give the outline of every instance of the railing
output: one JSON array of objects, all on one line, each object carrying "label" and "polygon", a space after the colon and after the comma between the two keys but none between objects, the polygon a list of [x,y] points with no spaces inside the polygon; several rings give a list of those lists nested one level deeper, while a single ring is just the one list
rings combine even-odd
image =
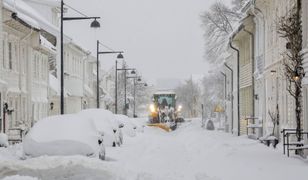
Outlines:
[{"label": "railing", "polygon": [[[308,146],[303,144],[305,143],[302,141],[291,141],[290,143],[290,137],[291,135],[295,135],[297,134],[296,129],[284,129],[280,132],[283,134],[283,153],[285,154],[287,148],[287,155],[289,158],[289,154],[290,150],[299,150],[308,149]],[[304,132],[301,128],[301,136],[306,135],[308,139],[308,132]]]},{"label": "railing", "polygon": [[[24,131],[24,129],[18,128],[10,128],[9,131],[9,135],[10,133],[9,137],[10,137],[8,140],[10,144],[14,144],[22,142],[23,135]],[[17,133],[13,133],[13,134],[11,133],[15,131]]]}]

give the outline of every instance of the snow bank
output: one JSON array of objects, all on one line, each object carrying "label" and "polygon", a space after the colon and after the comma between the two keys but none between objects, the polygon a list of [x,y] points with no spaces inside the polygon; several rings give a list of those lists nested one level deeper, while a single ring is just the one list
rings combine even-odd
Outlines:
[{"label": "snow bank", "polygon": [[8,136],[6,134],[2,133],[0,133],[0,147],[8,147],[9,143],[8,142]]},{"label": "snow bank", "polygon": [[119,124],[123,124],[125,126],[122,129],[125,135],[131,137],[135,137],[136,135],[136,125],[130,121],[130,120],[127,116],[118,114],[116,116],[115,114],[116,120],[117,120]]},{"label": "snow bank", "polygon": [[92,121],[95,127],[96,131],[97,131],[104,134],[103,140],[104,145],[109,146],[113,146],[114,142],[118,141],[118,140],[113,130],[117,130],[118,132],[118,126],[115,120],[115,117],[112,112],[102,109],[88,109],[82,111],[77,114],[78,117],[88,120],[88,121]]},{"label": "snow bank", "polygon": [[87,121],[75,115],[61,115],[57,116],[52,116],[39,121],[33,127],[26,136],[24,140],[23,145],[25,155],[33,156],[35,157],[45,155],[87,155],[85,156],[94,155],[92,156],[98,155],[99,146],[98,145],[98,140],[99,136],[93,124],[93,122]]}]

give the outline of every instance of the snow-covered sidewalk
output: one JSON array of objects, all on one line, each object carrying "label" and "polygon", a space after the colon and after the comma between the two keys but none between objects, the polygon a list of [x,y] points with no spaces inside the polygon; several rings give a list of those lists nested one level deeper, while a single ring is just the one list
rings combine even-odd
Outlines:
[{"label": "snow-covered sidewalk", "polygon": [[201,123],[199,120],[195,120],[184,124],[176,131],[169,133],[159,129],[147,127],[144,133],[139,134],[133,138],[126,137],[123,146],[114,148],[110,147],[107,148],[107,161],[101,161],[97,159],[78,156],[64,157],[42,157],[25,160],[18,160],[18,151],[14,150],[0,150],[0,177],[18,175],[36,177],[40,179],[112,179],[116,180],[120,179],[137,180],[160,180],[164,179],[173,180],[239,180],[243,179],[256,180],[268,180],[277,179],[281,180],[300,179],[308,179],[308,166],[307,161],[294,157],[288,158],[282,154],[281,149],[277,149],[269,148],[253,140],[248,139],[244,137],[235,137],[222,132],[212,131],[206,131],[200,127]]}]

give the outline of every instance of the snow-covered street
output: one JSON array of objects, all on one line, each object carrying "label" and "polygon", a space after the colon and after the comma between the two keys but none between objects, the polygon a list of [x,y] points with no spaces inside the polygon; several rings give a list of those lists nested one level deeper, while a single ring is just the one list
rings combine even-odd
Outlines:
[{"label": "snow-covered street", "polygon": [[173,180],[222,180],[243,179],[258,180],[277,179],[281,180],[300,179],[304,179],[308,171],[307,161],[292,157],[288,158],[282,154],[281,146],[277,149],[269,148],[256,141],[247,139],[246,137],[238,137],[232,136],[223,132],[213,131],[207,131],[201,128],[199,119],[195,119],[181,125],[179,129],[173,132],[168,133],[160,129],[150,127],[146,127],[144,133],[139,133],[136,137],[132,138],[126,137],[123,146],[114,148],[108,146],[106,161],[79,156],[61,157],[42,157],[23,160],[16,159],[21,153],[12,149],[0,149],[0,177],[12,176],[16,175],[23,176],[37,177],[39,179],[114,179],[160,180],[163,179]]}]

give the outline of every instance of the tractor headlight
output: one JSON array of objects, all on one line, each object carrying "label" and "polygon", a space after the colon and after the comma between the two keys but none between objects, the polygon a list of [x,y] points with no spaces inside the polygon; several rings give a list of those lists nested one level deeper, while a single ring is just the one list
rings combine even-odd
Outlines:
[{"label": "tractor headlight", "polygon": [[180,105],[179,105],[177,110],[180,111],[182,110],[182,106]]},{"label": "tractor headlight", "polygon": [[150,108],[151,113],[154,113],[155,111],[155,107],[153,103],[152,105],[151,103]]}]

